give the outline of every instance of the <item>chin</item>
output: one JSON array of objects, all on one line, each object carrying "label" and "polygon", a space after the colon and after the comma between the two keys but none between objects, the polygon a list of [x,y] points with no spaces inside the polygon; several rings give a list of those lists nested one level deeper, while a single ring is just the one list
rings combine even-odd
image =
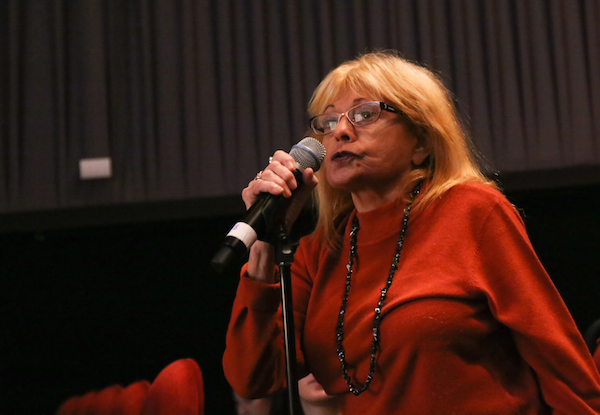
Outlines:
[{"label": "chin", "polygon": [[327,180],[329,185],[334,189],[339,190],[351,192],[357,187],[361,180],[357,177],[352,175],[345,175],[337,174],[335,175],[328,176]]}]

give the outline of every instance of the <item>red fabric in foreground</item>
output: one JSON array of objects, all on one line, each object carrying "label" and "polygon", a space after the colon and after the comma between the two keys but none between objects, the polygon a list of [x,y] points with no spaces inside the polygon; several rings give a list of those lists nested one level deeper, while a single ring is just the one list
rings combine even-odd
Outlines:
[{"label": "red fabric in foreground", "polygon": [[146,380],[136,382],[123,389],[115,401],[116,404],[111,415],[127,415],[140,414],[142,406],[150,388],[150,383]]},{"label": "red fabric in foreground", "polygon": [[55,415],[204,415],[204,401],[203,380],[201,370],[197,363],[192,359],[181,359],[170,364],[161,371],[152,384],[146,380],[135,382],[125,388],[119,385],[112,385],[100,391],[91,391],[82,396],[71,397],[63,403]]},{"label": "red fabric in foreground", "polygon": [[599,370],[600,372],[600,339],[599,339],[597,344],[595,352],[593,355],[595,363]]},{"label": "red fabric in foreground", "polygon": [[172,363],[162,370],[152,384],[145,399],[140,415],[203,415],[204,411],[204,397],[202,373],[197,363],[192,359],[181,359]]},{"label": "red fabric in foreground", "polygon": [[149,382],[144,380],[133,383],[125,388],[119,385],[112,385],[100,391],[91,391],[82,396],[70,398],[62,404],[56,415],[139,415],[142,404],[150,387]]}]

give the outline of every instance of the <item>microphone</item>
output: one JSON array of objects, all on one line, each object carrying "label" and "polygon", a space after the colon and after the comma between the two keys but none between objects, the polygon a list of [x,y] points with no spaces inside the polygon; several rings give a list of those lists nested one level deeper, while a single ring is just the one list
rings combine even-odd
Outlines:
[{"label": "microphone", "polygon": [[[255,202],[248,210],[243,218],[234,225],[227,235],[216,255],[212,259],[211,264],[215,270],[221,273],[235,262],[243,258],[255,241],[265,238],[282,220],[289,200],[281,195],[274,195],[267,193],[261,193]],[[320,167],[325,155],[325,148],[319,141],[312,137],[306,137],[291,148],[289,153],[296,162],[296,169],[293,173],[300,187],[302,183],[302,171],[307,168],[311,168],[316,172]]]}]

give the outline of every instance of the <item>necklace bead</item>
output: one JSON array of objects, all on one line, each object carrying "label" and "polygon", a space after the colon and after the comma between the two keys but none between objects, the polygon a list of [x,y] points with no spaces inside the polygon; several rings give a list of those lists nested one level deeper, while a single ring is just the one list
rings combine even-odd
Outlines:
[{"label": "necklace bead", "polygon": [[360,228],[357,216],[353,217],[352,227],[350,233],[350,252],[347,267],[347,271],[345,286],[345,291],[342,297],[342,301],[336,329],[336,339],[338,360],[340,361],[342,375],[348,386],[350,392],[357,396],[366,390],[372,381],[375,368],[376,359],[380,338],[379,328],[382,320],[381,313],[388,291],[392,283],[400,259],[412,203],[421,190],[422,180],[413,188],[408,202],[403,212],[402,225],[397,243],[396,250],[384,288],[381,289],[381,295],[374,311],[373,336],[369,366],[369,372],[364,383],[359,387],[353,381],[347,370],[347,364],[343,344],[344,334],[343,330],[344,324],[344,318],[351,285],[351,278],[353,271],[354,260],[357,252],[357,244],[356,246],[357,235]]}]

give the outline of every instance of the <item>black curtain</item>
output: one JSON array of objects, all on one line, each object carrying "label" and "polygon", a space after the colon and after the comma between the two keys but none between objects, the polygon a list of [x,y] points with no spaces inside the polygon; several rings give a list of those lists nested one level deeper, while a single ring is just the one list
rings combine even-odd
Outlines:
[{"label": "black curtain", "polygon": [[[468,127],[492,171],[511,173],[586,166],[597,171],[600,160],[600,3],[596,0],[352,0],[259,0],[255,1],[161,0],[1,0],[0,11],[0,213],[238,195],[275,149],[287,149],[305,133],[306,105],[315,86],[326,73],[342,61],[376,48],[394,48],[438,71],[454,94]],[[114,177],[106,180],[79,181],[80,158],[111,157]]]}]

